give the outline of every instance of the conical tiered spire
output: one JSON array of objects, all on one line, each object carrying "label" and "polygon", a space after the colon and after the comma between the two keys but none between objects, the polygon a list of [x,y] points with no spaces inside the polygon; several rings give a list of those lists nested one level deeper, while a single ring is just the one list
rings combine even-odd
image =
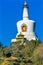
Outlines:
[{"label": "conical tiered spire", "polygon": [[28,19],[29,15],[28,17],[28,6],[26,2],[26,0],[25,0],[24,5],[23,15],[23,19]]}]

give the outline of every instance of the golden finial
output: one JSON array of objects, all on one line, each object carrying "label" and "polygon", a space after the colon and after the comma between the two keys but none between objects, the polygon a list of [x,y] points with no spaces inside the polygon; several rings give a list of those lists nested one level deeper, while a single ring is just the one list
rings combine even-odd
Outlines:
[{"label": "golden finial", "polygon": [[24,2],[24,7],[28,7],[26,0]]}]

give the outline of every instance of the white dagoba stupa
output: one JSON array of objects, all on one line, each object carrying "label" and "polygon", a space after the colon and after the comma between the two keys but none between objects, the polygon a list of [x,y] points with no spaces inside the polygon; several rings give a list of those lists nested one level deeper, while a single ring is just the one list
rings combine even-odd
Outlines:
[{"label": "white dagoba stupa", "polygon": [[[30,41],[30,40],[34,40],[38,39],[35,34],[34,29],[34,27],[35,21],[29,19],[28,10],[28,6],[26,2],[25,0],[24,4],[23,13],[23,20],[18,21],[17,24],[17,28],[18,32],[16,36],[17,39],[17,37],[21,32],[23,36],[24,34],[24,38],[25,38]],[[11,42],[17,41],[16,40],[16,39],[12,39]]]}]

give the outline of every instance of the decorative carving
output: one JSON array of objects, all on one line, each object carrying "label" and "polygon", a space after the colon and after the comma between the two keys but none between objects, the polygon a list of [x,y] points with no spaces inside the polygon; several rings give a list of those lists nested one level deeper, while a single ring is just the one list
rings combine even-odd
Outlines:
[{"label": "decorative carving", "polygon": [[26,24],[22,24],[21,29],[22,27],[22,32],[26,32],[27,31],[27,27]]}]

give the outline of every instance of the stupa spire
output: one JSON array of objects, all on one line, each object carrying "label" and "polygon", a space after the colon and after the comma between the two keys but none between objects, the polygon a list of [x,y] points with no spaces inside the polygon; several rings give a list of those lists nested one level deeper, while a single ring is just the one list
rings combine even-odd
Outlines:
[{"label": "stupa spire", "polygon": [[24,2],[24,6],[23,15],[23,19],[28,19],[29,15],[28,17],[28,6],[26,0]]}]

